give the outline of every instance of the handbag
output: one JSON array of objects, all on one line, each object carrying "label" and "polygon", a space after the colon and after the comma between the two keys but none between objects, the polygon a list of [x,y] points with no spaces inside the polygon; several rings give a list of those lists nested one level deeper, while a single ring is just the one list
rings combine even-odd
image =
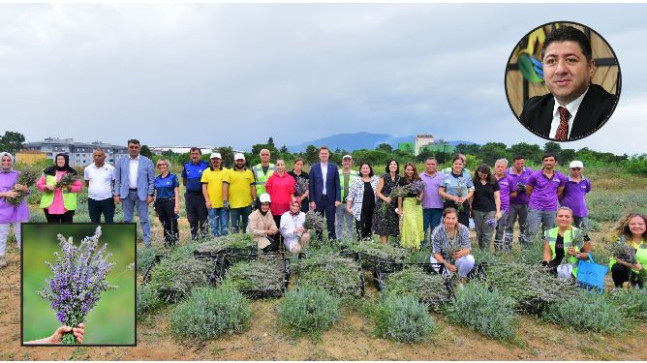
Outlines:
[{"label": "handbag", "polygon": [[599,289],[601,294],[603,293],[605,277],[609,269],[608,266],[596,264],[591,254],[587,253],[589,259],[588,261],[580,260],[578,264],[577,282],[579,286],[587,288],[589,290],[595,288]]}]

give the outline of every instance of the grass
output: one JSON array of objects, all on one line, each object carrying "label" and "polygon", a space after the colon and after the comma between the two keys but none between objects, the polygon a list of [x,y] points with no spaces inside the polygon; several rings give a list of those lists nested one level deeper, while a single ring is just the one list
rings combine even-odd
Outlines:
[{"label": "grass", "polygon": [[503,341],[511,341],[515,336],[515,325],[516,315],[514,311],[515,301],[510,298],[505,296],[496,290],[490,292],[487,287],[479,283],[473,282],[468,284],[456,293],[456,298],[453,304],[446,307],[445,311],[448,320],[452,323],[464,326],[479,332],[487,337]]},{"label": "grass", "polygon": [[375,315],[376,328],[375,332],[378,336],[401,342],[419,342],[430,336],[436,327],[428,312],[427,305],[420,303],[416,297],[410,295],[404,296],[386,295],[377,305]]},{"label": "grass", "polygon": [[286,331],[294,338],[298,337],[305,334],[316,340],[319,340],[322,332],[326,330],[340,318],[340,299],[332,295],[323,289],[314,286],[302,287],[297,291],[292,291],[288,292],[277,308],[279,326]]},{"label": "grass", "polygon": [[249,302],[240,292],[231,285],[223,284],[219,288],[203,287],[196,289],[189,299],[177,306],[170,314],[170,330],[173,335],[180,340],[187,339],[205,340],[215,338],[223,334],[239,333],[248,329],[252,314]]}]

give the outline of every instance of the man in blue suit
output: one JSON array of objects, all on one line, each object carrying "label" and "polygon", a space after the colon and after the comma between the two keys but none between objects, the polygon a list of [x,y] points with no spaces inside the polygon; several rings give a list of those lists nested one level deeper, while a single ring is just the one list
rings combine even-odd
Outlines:
[{"label": "man in blue suit", "polygon": [[[336,239],[335,230],[335,215],[336,207],[340,205],[341,194],[338,169],[336,164],[328,162],[330,154],[328,147],[322,146],[319,150],[319,155],[320,163],[313,164],[309,173],[309,184],[310,208],[326,216],[327,223],[328,235],[331,241]],[[317,231],[317,239],[321,241],[322,231]]]},{"label": "man in blue suit", "polygon": [[115,171],[114,200],[116,205],[123,202],[124,222],[132,222],[134,214],[135,205],[136,206],[143,234],[143,242],[147,247],[151,247],[151,242],[150,225],[148,215],[148,206],[153,200],[155,175],[152,161],[147,157],[140,155],[140,142],[136,139],[132,139],[128,141],[128,148],[130,157],[123,157],[115,163]]}]

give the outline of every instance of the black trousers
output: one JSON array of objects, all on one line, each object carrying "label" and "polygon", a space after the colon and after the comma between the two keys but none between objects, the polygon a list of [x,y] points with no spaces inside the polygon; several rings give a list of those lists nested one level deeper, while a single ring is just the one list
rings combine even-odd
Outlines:
[{"label": "black trousers", "polygon": [[201,193],[187,192],[185,195],[185,199],[187,218],[190,225],[191,235],[193,240],[197,239],[201,236],[206,236],[208,229],[208,211],[206,207],[204,197]]},{"label": "black trousers", "polygon": [[360,217],[360,221],[355,221],[358,239],[366,239],[371,237],[372,233],[372,225],[374,210],[374,208],[369,208],[368,210],[362,209]]},{"label": "black trousers", "polygon": [[283,237],[280,232],[280,225],[281,215],[273,215],[273,218],[277,227],[279,230],[273,237],[274,241],[279,249],[283,242]]},{"label": "black trousers", "polygon": [[159,198],[155,200],[154,206],[164,230],[165,242],[165,246],[174,246],[179,236],[178,226],[174,211],[175,202],[175,198]]},{"label": "black trousers", "polygon": [[[321,200],[316,204],[315,211],[319,213],[326,218],[328,233],[329,240],[333,241],[336,239],[335,228],[335,218],[336,210],[334,197],[328,196],[322,196]],[[316,231],[316,236],[317,240],[321,241],[322,237],[323,231]]]},{"label": "black trousers", "polygon": [[[463,204],[463,211],[458,213],[458,222],[468,227],[469,229],[469,225],[470,209],[469,200],[466,200]],[[449,200],[445,200],[443,204],[443,209],[448,208],[453,208],[458,210],[457,204],[453,201]]]},{"label": "black trousers", "polygon": [[615,263],[611,268],[612,278],[614,282],[615,287],[621,287],[625,282],[630,281],[631,285],[637,286],[642,289],[644,282],[638,278],[638,275],[631,271],[631,269],[619,263]]},{"label": "black trousers", "polygon": [[109,198],[102,200],[95,200],[88,197],[88,210],[91,222],[94,223],[100,223],[101,215],[102,214],[104,215],[105,223],[114,223],[115,205],[113,198]]},{"label": "black trousers", "polygon": [[50,214],[46,208],[45,207],[44,211],[46,219],[48,223],[73,223],[73,218],[75,211],[73,210],[66,211],[64,214]]}]

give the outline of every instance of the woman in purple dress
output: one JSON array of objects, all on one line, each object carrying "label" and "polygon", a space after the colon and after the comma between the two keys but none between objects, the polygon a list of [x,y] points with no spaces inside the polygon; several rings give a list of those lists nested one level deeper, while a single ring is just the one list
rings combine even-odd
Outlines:
[{"label": "woman in purple dress", "polygon": [[5,255],[6,251],[6,244],[10,229],[12,226],[19,249],[21,244],[21,228],[20,224],[29,220],[29,210],[24,198],[17,206],[8,202],[6,198],[13,198],[18,196],[17,189],[28,193],[29,189],[25,186],[17,184],[20,173],[12,169],[14,160],[12,155],[3,151],[0,155],[0,250],[0,268],[5,267],[7,264]]}]

